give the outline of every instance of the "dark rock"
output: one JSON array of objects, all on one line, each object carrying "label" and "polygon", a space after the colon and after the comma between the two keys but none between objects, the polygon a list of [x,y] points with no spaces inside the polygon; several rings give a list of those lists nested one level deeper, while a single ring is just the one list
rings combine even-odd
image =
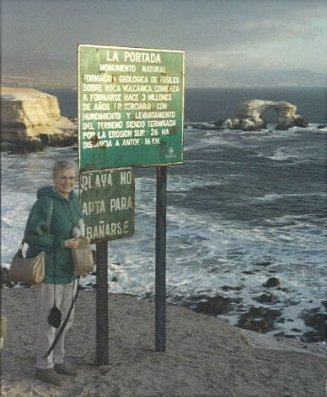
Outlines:
[{"label": "dark rock", "polygon": [[204,302],[199,302],[194,309],[195,311],[211,315],[217,315],[229,312],[230,311],[232,302],[230,298],[226,298],[218,295],[212,298],[209,298],[208,301]]},{"label": "dark rock", "polygon": [[294,122],[293,126],[298,127],[304,128],[308,127],[309,124],[308,123],[303,117],[297,117],[294,121]]},{"label": "dark rock", "polygon": [[206,297],[204,302],[203,296],[201,302],[194,303],[194,298],[192,297],[193,304],[187,304],[185,305],[190,307],[195,311],[210,315],[216,315],[228,313],[232,309],[234,305],[239,303],[243,300],[240,298],[226,298],[222,296],[218,295],[214,297]]},{"label": "dark rock", "polygon": [[255,265],[258,266],[264,267],[272,265],[272,262],[267,261],[265,262],[260,262]]},{"label": "dark rock", "polygon": [[6,268],[1,266],[0,279],[0,286],[2,287],[6,287],[10,288],[14,287],[17,283],[18,282],[11,281],[9,278],[9,270]]},{"label": "dark rock", "polygon": [[327,318],[325,313],[322,313],[320,308],[316,308],[310,309],[305,310],[301,313],[300,318],[304,320],[305,324],[314,330],[306,332],[303,336],[306,339],[310,339],[310,341],[320,341],[327,340]]},{"label": "dark rock", "polygon": [[242,287],[234,287],[225,285],[225,286],[220,287],[222,288],[222,290],[226,291],[233,290],[238,291],[242,290]]},{"label": "dark rock", "polygon": [[263,294],[258,297],[254,298],[253,299],[260,303],[276,303],[278,302],[278,298],[272,294]]},{"label": "dark rock", "polygon": [[306,331],[301,337],[301,341],[308,343],[315,343],[320,342],[326,340],[326,338],[322,338],[321,335],[318,334],[314,331]]},{"label": "dark rock", "polygon": [[214,121],[213,124],[215,127],[223,127],[224,121],[225,120],[217,120],[219,121]]},{"label": "dark rock", "polygon": [[260,307],[254,307],[252,306],[249,311],[241,316],[237,324],[238,327],[258,332],[265,333],[274,329],[274,323],[277,318],[281,315],[281,311],[279,310]]},{"label": "dark rock", "polygon": [[273,288],[280,287],[280,280],[278,278],[272,277],[273,278],[269,278],[266,283],[263,284],[263,286],[269,288]]},{"label": "dark rock", "polygon": [[257,273],[254,271],[243,271],[242,274],[244,274],[251,275]]}]

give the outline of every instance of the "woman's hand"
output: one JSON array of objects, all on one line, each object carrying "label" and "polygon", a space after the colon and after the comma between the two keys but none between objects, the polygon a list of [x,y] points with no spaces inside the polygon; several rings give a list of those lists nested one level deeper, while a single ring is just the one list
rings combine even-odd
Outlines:
[{"label": "woman's hand", "polygon": [[65,248],[76,249],[77,249],[77,248],[79,244],[79,237],[75,237],[75,238],[65,240],[64,245]]}]

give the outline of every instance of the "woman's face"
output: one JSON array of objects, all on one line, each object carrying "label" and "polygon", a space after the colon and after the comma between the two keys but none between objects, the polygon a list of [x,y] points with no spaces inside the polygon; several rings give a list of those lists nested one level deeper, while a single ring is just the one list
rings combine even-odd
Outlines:
[{"label": "woman's face", "polygon": [[68,196],[71,191],[73,190],[77,176],[74,168],[69,168],[57,172],[55,176],[53,178],[55,190],[59,193],[65,196]]}]

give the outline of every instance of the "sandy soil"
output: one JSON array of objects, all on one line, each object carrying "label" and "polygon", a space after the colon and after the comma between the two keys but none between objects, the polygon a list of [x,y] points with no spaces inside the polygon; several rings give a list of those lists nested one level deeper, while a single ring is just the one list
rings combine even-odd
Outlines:
[{"label": "sandy soil", "polygon": [[167,352],[156,352],[154,348],[154,304],[127,295],[109,294],[109,365],[96,367],[95,290],[81,291],[78,299],[74,326],[67,335],[67,360],[79,369],[79,373],[75,378],[65,377],[64,385],[60,388],[42,383],[34,379],[34,345],[36,330],[35,296],[32,288],[2,289],[2,313],[8,317],[8,333],[2,353],[1,396],[8,397],[157,397],[326,397],[327,352],[325,346],[307,345],[291,340],[271,337],[233,327],[212,317],[196,313],[184,308],[168,305],[167,310]]}]

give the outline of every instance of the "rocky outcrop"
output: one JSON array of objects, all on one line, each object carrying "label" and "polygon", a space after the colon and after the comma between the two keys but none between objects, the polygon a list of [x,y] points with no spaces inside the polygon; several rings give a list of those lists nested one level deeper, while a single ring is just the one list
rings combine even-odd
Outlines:
[{"label": "rocky outcrop", "polygon": [[57,98],[49,94],[35,89],[23,88],[1,87],[1,121],[2,149],[17,152],[29,152],[43,149],[46,145],[68,145],[75,142],[77,130],[73,122],[66,118],[61,116]]},{"label": "rocky outcrop", "polygon": [[294,104],[284,101],[271,101],[255,99],[246,101],[239,104],[238,109],[237,118],[233,119],[228,119],[222,123],[222,126],[226,128],[247,130],[245,131],[259,130],[266,127],[267,123],[264,119],[264,114],[267,109],[274,109],[277,113],[278,121],[275,129],[284,130],[295,126],[300,127],[308,127],[308,122],[303,117],[296,113],[297,108]]}]

